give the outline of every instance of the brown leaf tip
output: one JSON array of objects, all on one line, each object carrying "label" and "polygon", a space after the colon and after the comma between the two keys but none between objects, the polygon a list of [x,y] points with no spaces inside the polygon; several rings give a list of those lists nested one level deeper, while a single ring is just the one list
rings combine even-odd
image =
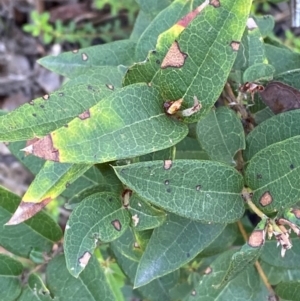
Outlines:
[{"label": "brown leaf tip", "polygon": [[263,207],[267,206],[272,203],[273,199],[269,191],[268,191],[264,193],[261,197],[259,201],[259,202]]},{"label": "brown leaf tip", "polygon": [[85,111],[82,113],[78,115],[79,119],[84,120],[90,118],[90,111],[88,110],[86,111]]},{"label": "brown leaf tip", "polygon": [[248,245],[254,248],[255,248],[259,247],[263,245],[265,241],[265,231],[263,230],[256,230],[254,231],[253,231],[248,240]]},{"label": "brown leaf tip", "polygon": [[78,261],[79,263],[82,268],[85,268],[89,261],[91,257],[91,253],[87,251],[78,259]]},{"label": "brown leaf tip", "polygon": [[293,210],[291,211],[297,219],[300,219],[300,209],[296,208],[295,209],[291,209]]},{"label": "brown leaf tip", "polygon": [[258,27],[254,19],[252,18],[248,18],[246,25],[249,31],[250,29],[250,31],[257,28]]},{"label": "brown leaf tip", "polygon": [[237,52],[238,51],[240,46],[240,42],[236,41],[232,41],[230,44],[230,45],[232,49],[232,50]]},{"label": "brown leaf tip", "polygon": [[205,0],[204,3],[203,3],[194,10],[193,11],[189,13],[177,22],[177,24],[184,27],[184,28],[187,27],[194,18],[209,4],[209,0]]},{"label": "brown leaf tip", "polygon": [[183,66],[188,55],[180,50],[180,49],[179,45],[177,41],[174,41],[163,60],[161,64],[161,68],[163,69],[168,67],[179,68]]},{"label": "brown leaf tip", "polygon": [[122,226],[119,220],[117,218],[115,221],[114,219],[111,223],[113,226],[117,231],[121,231]]},{"label": "brown leaf tip", "polygon": [[221,6],[220,1],[221,0],[210,0],[210,3],[209,4],[216,8],[220,7]]},{"label": "brown leaf tip", "polygon": [[38,203],[28,202],[23,202],[22,200],[17,209],[11,218],[5,225],[16,225],[27,220],[43,209],[52,199],[49,197]]},{"label": "brown leaf tip", "polygon": [[83,61],[87,61],[88,59],[88,57],[86,53],[82,53],[82,59]]},{"label": "brown leaf tip", "polygon": [[164,163],[163,167],[166,171],[167,170],[171,169],[173,163],[172,160],[165,160]]},{"label": "brown leaf tip", "polygon": [[51,134],[50,134],[39,140],[33,144],[21,150],[30,153],[38,157],[42,158],[46,160],[57,161],[59,161],[59,151],[53,147],[53,144]]}]

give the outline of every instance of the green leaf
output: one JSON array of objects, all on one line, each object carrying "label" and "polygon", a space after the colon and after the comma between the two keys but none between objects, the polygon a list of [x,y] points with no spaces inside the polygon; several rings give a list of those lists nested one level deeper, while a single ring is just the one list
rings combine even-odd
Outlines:
[{"label": "green leaf", "polygon": [[135,281],[135,287],[143,286],[157,278],[167,274],[179,268],[191,260],[217,237],[225,227],[225,224],[203,224],[199,222],[180,217],[173,214],[169,214],[165,223],[161,226],[155,229],[144,253],[140,261],[137,271]]},{"label": "green leaf", "polygon": [[22,264],[18,261],[4,254],[0,254],[0,300],[7,301],[14,301],[19,295],[21,291],[21,286],[20,279],[23,269]]},{"label": "green leaf", "polygon": [[[137,263],[140,259],[142,254],[142,252],[140,248],[138,248],[136,244],[137,242],[134,231],[130,226],[124,233],[122,236],[115,240],[110,243],[112,251],[116,254],[117,252],[120,256],[120,259],[124,257],[130,259],[130,261],[133,261]],[[131,280],[132,284],[134,282],[135,272],[131,274],[130,275]],[[125,272],[128,276],[128,271],[125,270]]]},{"label": "green leaf", "polygon": [[248,18],[246,28],[244,32],[241,40],[241,44],[238,52],[236,60],[233,67],[234,70],[238,70],[245,71],[249,67],[255,64],[267,63],[265,52],[265,48],[262,37],[261,33],[254,19],[251,17]]},{"label": "green leaf", "polygon": [[101,164],[96,167],[94,166],[72,184],[68,188],[62,195],[69,198],[68,203],[64,205],[68,209],[73,209],[85,198],[97,192],[113,192],[121,194],[123,190],[123,186],[121,182],[115,174],[113,168],[105,164]]},{"label": "green leaf", "polygon": [[227,223],[233,222],[239,219],[244,213],[244,206],[242,198],[240,194],[243,186],[243,180],[241,175],[234,169],[221,163],[209,161],[187,160],[179,160],[173,161],[169,160],[165,161],[143,162],[120,167],[113,167],[121,181],[142,197],[157,206],[184,217],[206,222]]},{"label": "green leaf", "polygon": [[223,252],[231,247],[237,238],[238,230],[236,223],[232,223],[234,224],[228,224],[225,228],[214,240],[211,244],[202,251],[201,250],[200,256],[203,257],[209,257],[219,253]]},{"label": "green leaf", "polygon": [[69,272],[66,266],[64,256],[56,256],[48,265],[46,272],[47,285],[52,295],[59,298],[64,301],[74,301],[74,296],[76,296],[76,300],[102,301],[105,295],[105,300],[110,301],[116,301],[114,293],[109,285],[103,270],[100,264],[94,256],[92,256],[85,270],[80,274],[79,278],[74,278]]},{"label": "green leaf", "polygon": [[[53,160],[57,160],[61,162],[82,163],[100,163],[137,156],[148,153],[167,148],[174,145],[186,136],[188,130],[186,125],[167,116],[163,109],[163,102],[156,88],[150,87],[145,84],[138,84],[126,87],[114,93],[109,97],[103,100],[89,110],[83,119],[77,118],[68,124],[68,127],[64,127],[52,133],[29,147],[28,151],[38,156]],[[45,143],[51,146],[45,151],[43,151]]]},{"label": "green leaf", "polygon": [[125,66],[119,65],[121,66],[89,66],[79,69],[76,73],[75,71],[69,75],[70,80],[67,81],[63,86],[66,87],[74,86],[87,83],[91,85],[100,85],[105,84],[114,86],[116,88],[121,88],[122,84],[122,80],[125,73],[127,69]]},{"label": "green leaf", "polygon": [[264,37],[270,34],[272,34],[274,28],[275,22],[274,17],[271,15],[264,15],[262,16],[255,16],[253,17],[255,21],[258,26],[262,36]]},{"label": "green leaf", "polygon": [[283,282],[278,285],[277,284],[276,291],[275,289],[277,295],[281,298],[285,300],[292,301],[297,301],[299,300],[300,288],[300,283],[297,281],[291,281],[289,282]]},{"label": "green leaf", "polygon": [[81,120],[80,118],[81,114],[99,102],[104,97],[112,93],[112,90],[104,85],[100,86],[98,85],[92,86],[94,85],[86,84],[68,87],[64,87],[52,93],[36,99],[28,104],[25,104],[13,111],[1,117],[0,118],[0,141],[12,141],[25,140],[43,136],[60,127],[67,126],[68,122],[75,118]]},{"label": "green leaf", "polygon": [[[147,300],[154,301],[173,301],[170,291],[177,285],[179,278],[179,270],[177,270],[164,276],[160,278],[154,280],[150,283],[137,289],[137,291],[143,295]],[[118,262],[122,269],[133,283],[134,279],[138,265],[136,261],[131,259],[131,257],[127,257],[122,255],[118,249],[114,249],[114,253],[116,257]],[[130,245],[133,245],[134,241],[131,241]]]},{"label": "green leaf", "polygon": [[275,69],[275,75],[288,71],[295,69],[299,69],[300,67],[300,54],[298,53],[292,52],[291,50],[283,48],[268,44],[265,44],[265,48],[266,54],[269,64],[273,66]]},{"label": "green leaf", "polygon": [[141,231],[158,227],[165,221],[166,217],[166,213],[163,211],[157,209],[146,202],[139,197],[135,194],[134,193],[130,199],[130,204],[128,208],[128,209],[132,216],[132,224],[133,228],[137,231]]},{"label": "green leaf", "polygon": [[279,74],[274,77],[274,80],[282,82],[287,84],[299,90],[300,90],[300,69],[295,69],[293,70],[289,70],[285,72]]},{"label": "green leaf", "polygon": [[[202,108],[200,112],[188,118],[189,123],[199,119],[200,115],[208,112],[220,94],[234,62],[249,11],[251,1],[232,0],[215,7],[205,2],[194,11],[192,15],[188,15],[185,21],[179,22],[167,31],[159,36],[155,51],[150,54],[147,61],[141,64],[137,64],[130,68],[125,78],[125,85],[137,82],[146,82],[159,87],[165,100],[177,100],[183,98],[183,108],[190,108],[194,106],[194,95],[200,100]],[[186,24],[194,18],[197,13],[197,17],[185,28]],[[181,63],[177,65],[177,58]]]},{"label": "green leaf", "polygon": [[291,240],[293,247],[289,250],[286,253],[284,257],[281,257],[280,252],[280,248],[277,248],[277,241],[275,240],[266,240],[265,245],[262,253],[260,259],[270,265],[276,267],[288,269],[299,269],[300,267],[300,242],[299,237],[292,237]]},{"label": "green leaf", "polygon": [[254,155],[250,161],[245,172],[245,181],[247,186],[252,190],[253,194],[252,201],[262,210],[267,213],[269,213],[289,207],[299,201],[300,197],[300,190],[298,185],[300,174],[299,168],[300,164],[300,159],[298,151],[300,144],[300,136],[296,136],[280,142],[270,145]]},{"label": "green leaf", "polygon": [[261,266],[269,282],[272,286],[277,285],[278,283],[283,281],[283,282],[296,280],[297,281],[300,277],[300,269],[291,269],[281,268],[270,265],[264,261],[260,261]]},{"label": "green leaf", "polygon": [[208,154],[205,152],[197,140],[193,138],[187,136],[181,141],[176,145],[176,159],[191,159],[208,160],[209,158]]},{"label": "green leaf", "polygon": [[[160,34],[168,29],[182,17],[188,13],[192,8],[192,1],[180,0],[176,0],[159,13],[156,16],[147,28],[142,34],[137,42],[135,54],[135,60],[140,61],[144,60],[147,56],[147,55],[150,50],[154,50],[156,45],[157,39]],[[143,6],[147,5],[149,8],[149,2]],[[151,5],[152,8],[152,2]]]},{"label": "green leaf", "polygon": [[268,119],[255,128],[248,135],[246,139],[246,148],[244,152],[243,152],[245,160],[249,161],[255,154],[269,146],[280,142],[292,137],[299,136],[300,134],[300,126],[299,122],[300,114],[300,110],[293,110],[276,115]]},{"label": "green leaf", "polygon": [[36,274],[31,274],[28,279],[28,283],[24,289],[23,290],[21,296],[16,300],[19,301],[58,301],[60,300],[56,297],[52,298],[50,295],[50,291],[48,290],[40,277]]},{"label": "green leaf", "polygon": [[[255,113],[253,117],[254,117],[255,123],[259,125],[260,124],[273,116],[274,116],[274,114],[269,107],[265,107],[265,108]],[[246,145],[246,149],[247,151],[247,147]],[[247,144],[247,139],[246,142]],[[251,132],[250,133],[251,135]]]},{"label": "green leaf", "polygon": [[140,8],[145,14],[149,16],[153,19],[157,14],[168,6],[170,5],[171,1],[169,0],[152,0],[151,3],[147,0],[136,0]]},{"label": "green leaf", "polygon": [[246,244],[243,245],[240,250],[232,255],[229,266],[221,282],[220,286],[223,287],[230,281],[238,276],[242,272],[248,268],[253,265],[260,255],[262,251],[263,246],[265,242],[265,232],[266,224],[269,220],[266,218],[260,221],[250,236]]},{"label": "green leaf", "polygon": [[238,150],[245,149],[245,141],[244,130],[241,121],[233,110],[226,107],[220,107],[219,109],[213,110],[198,122],[197,127],[197,137],[201,145],[211,159],[225,163],[229,165],[236,165],[234,157]]},{"label": "green leaf", "polygon": [[78,75],[87,72],[87,67],[108,66],[129,65],[133,63],[133,58],[132,54],[135,48],[135,42],[128,40],[121,40],[101,45],[93,46],[69,52],[64,52],[57,56],[49,56],[39,59],[38,61],[41,65],[50,70],[61,75],[72,78],[72,74],[75,73]]},{"label": "green leaf", "polygon": [[219,301],[236,300],[251,301],[266,300],[261,298],[260,297],[260,279],[254,267],[250,267],[247,269],[236,278],[229,282],[225,287],[221,287],[220,284],[225,275],[230,263],[230,258],[236,250],[229,250],[218,257],[206,270],[205,275],[201,277],[199,284],[195,288],[187,300],[189,301],[196,300],[210,300]]},{"label": "green leaf", "polygon": [[41,170],[36,176],[34,180],[29,187],[22,199],[22,201],[28,203],[28,202],[37,203],[42,202],[42,200],[48,198],[53,199],[60,195],[68,186],[78,178],[82,176],[87,170],[91,168],[91,165],[79,164],[72,164],[64,163],[64,164],[56,162],[46,161],[46,162]]},{"label": "green leaf", "polygon": [[26,257],[28,258],[33,248],[45,252],[49,252],[51,249],[54,243],[61,239],[62,235],[62,232],[59,226],[44,212],[39,212],[37,215],[23,223],[15,226],[3,226],[11,217],[20,203],[20,198],[8,191],[0,188],[0,245],[9,251],[19,256]]},{"label": "green leaf", "polygon": [[105,192],[94,194],[88,197],[77,206],[72,213],[68,221],[66,228],[64,244],[67,268],[73,276],[77,277],[82,272],[97,245],[98,241],[105,242],[111,241],[121,236],[129,225],[130,219],[127,211],[123,208],[118,195]]},{"label": "green leaf", "polygon": [[140,37],[146,29],[151,23],[151,17],[144,12],[145,11],[140,10],[138,14],[132,31],[130,37],[131,40],[135,41],[135,42],[139,40]]},{"label": "green leaf", "polygon": [[255,64],[248,67],[243,74],[243,83],[250,82],[269,81],[273,79],[273,75],[275,72],[275,70],[273,66],[268,64],[262,63],[257,63],[259,64]]},{"label": "green leaf", "polygon": [[[175,100],[183,98],[185,108],[194,106],[194,95],[199,99],[202,107],[200,112],[186,118],[190,122],[198,120],[200,116],[206,114],[211,108],[219,96],[223,88],[236,57],[237,52],[252,1],[232,0],[223,3],[219,6],[209,5],[193,20],[172,45],[169,51],[163,59],[158,73],[153,80],[153,84],[159,84],[164,99],[169,100]],[[178,56],[184,58],[183,63],[177,66],[173,59],[172,51],[177,49]]]}]

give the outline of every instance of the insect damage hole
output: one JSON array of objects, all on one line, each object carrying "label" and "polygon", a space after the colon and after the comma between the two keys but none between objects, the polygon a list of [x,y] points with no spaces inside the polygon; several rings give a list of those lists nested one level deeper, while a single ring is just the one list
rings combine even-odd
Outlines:
[{"label": "insect damage hole", "polygon": [[234,41],[233,40],[230,44],[230,46],[232,49],[232,50],[237,52],[238,51],[240,46],[240,42]]},{"label": "insect damage hole", "polygon": [[88,57],[86,53],[82,53],[82,59],[83,61],[87,61],[88,59]]},{"label": "insect damage hole", "polygon": [[78,260],[81,267],[84,268],[85,268],[89,261],[91,257],[91,253],[87,251],[78,259]]}]

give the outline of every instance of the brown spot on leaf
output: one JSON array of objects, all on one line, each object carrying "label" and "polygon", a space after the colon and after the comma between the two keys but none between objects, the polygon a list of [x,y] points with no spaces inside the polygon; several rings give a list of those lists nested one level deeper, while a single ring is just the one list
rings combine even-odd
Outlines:
[{"label": "brown spot on leaf", "polygon": [[88,59],[88,57],[86,53],[82,53],[82,59],[83,61],[87,61]]},{"label": "brown spot on leaf", "polygon": [[182,104],[183,100],[184,99],[179,99],[175,101],[168,101],[164,103],[164,108],[167,114],[172,115],[176,113],[180,108]]},{"label": "brown spot on leaf", "polygon": [[185,62],[185,60],[188,56],[187,54],[181,51],[179,45],[177,41],[174,41],[163,60],[161,64],[161,67],[162,69],[170,67],[177,68],[179,68],[183,66]]},{"label": "brown spot on leaf", "polygon": [[119,220],[117,218],[115,221],[114,219],[111,223],[113,226],[117,231],[121,231],[122,226]]},{"label": "brown spot on leaf", "polygon": [[210,3],[209,4],[216,8],[220,7],[221,6],[220,1],[221,0],[210,0]]},{"label": "brown spot on leaf", "polygon": [[111,90],[114,90],[114,86],[110,84],[106,84],[106,87]]},{"label": "brown spot on leaf", "polygon": [[298,109],[300,108],[300,91],[290,86],[280,82],[276,81],[270,81],[266,86],[263,91],[259,91],[260,96],[261,96],[264,103],[276,114],[287,111]]},{"label": "brown spot on leaf", "polygon": [[258,28],[258,27],[254,19],[250,17],[251,18],[248,18],[246,25],[249,31],[250,29],[250,31],[256,28]]},{"label": "brown spot on leaf", "polygon": [[207,275],[211,273],[212,273],[212,268],[211,267],[207,267],[204,272],[205,275]]},{"label": "brown spot on leaf", "polygon": [[209,4],[209,1],[207,0],[206,1],[196,8],[196,9],[189,13],[177,22],[177,24],[184,27],[184,28],[187,27],[194,18]]},{"label": "brown spot on leaf", "polygon": [[165,159],[164,164],[163,166],[165,170],[169,170],[172,166],[173,163],[172,160],[166,160]]},{"label": "brown spot on leaf", "polygon": [[240,46],[240,42],[236,41],[232,41],[230,44],[231,47],[233,51],[238,51]]},{"label": "brown spot on leaf", "polygon": [[78,115],[79,119],[84,120],[90,118],[90,111],[88,110],[86,111],[85,111],[82,113]]},{"label": "brown spot on leaf", "polygon": [[300,209],[297,208],[293,208],[295,209],[291,209],[293,210],[291,211],[297,219],[300,219]]},{"label": "brown spot on leaf", "polygon": [[264,193],[261,197],[259,201],[259,202],[263,207],[267,206],[272,203],[273,199],[269,191],[268,191]]},{"label": "brown spot on leaf", "polygon": [[45,94],[42,98],[45,100],[48,100],[50,98],[49,94]]},{"label": "brown spot on leaf", "polygon": [[43,209],[52,199],[49,197],[45,199],[38,203],[28,202],[23,202],[22,200],[17,209],[13,215],[10,219],[6,224],[7,225],[15,225],[27,220]]},{"label": "brown spot on leaf", "polygon": [[59,161],[59,152],[58,150],[54,148],[52,139],[51,134],[49,134],[43,138],[23,149],[23,151],[27,152],[36,156],[42,158],[46,160],[57,161]]},{"label": "brown spot on leaf", "polygon": [[254,248],[255,248],[259,247],[263,245],[265,241],[265,231],[263,230],[254,230],[251,234],[248,240],[248,245]]},{"label": "brown spot on leaf", "polygon": [[122,193],[122,201],[124,208],[128,208],[130,200],[130,198],[132,195],[132,190],[128,189],[125,189]]},{"label": "brown spot on leaf", "polygon": [[85,268],[89,261],[91,257],[91,253],[87,251],[78,259],[78,260],[81,267],[84,268]]}]

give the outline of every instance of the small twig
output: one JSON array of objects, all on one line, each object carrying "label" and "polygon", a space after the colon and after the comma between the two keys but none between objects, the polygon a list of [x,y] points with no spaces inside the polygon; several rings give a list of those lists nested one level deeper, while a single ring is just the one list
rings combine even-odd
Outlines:
[{"label": "small twig", "polygon": [[244,192],[242,194],[244,199],[246,203],[252,211],[262,219],[267,219],[268,217],[253,203],[251,199],[250,193],[246,191],[242,191]]},{"label": "small twig", "polygon": [[[259,262],[257,260],[254,264],[260,277],[262,280],[269,293],[269,296],[276,296],[275,292],[272,287],[268,280],[268,279]],[[244,227],[241,221],[237,221],[238,227],[243,237],[246,242],[248,241],[248,236]],[[256,207],[253,203],[252,204]]]}]

